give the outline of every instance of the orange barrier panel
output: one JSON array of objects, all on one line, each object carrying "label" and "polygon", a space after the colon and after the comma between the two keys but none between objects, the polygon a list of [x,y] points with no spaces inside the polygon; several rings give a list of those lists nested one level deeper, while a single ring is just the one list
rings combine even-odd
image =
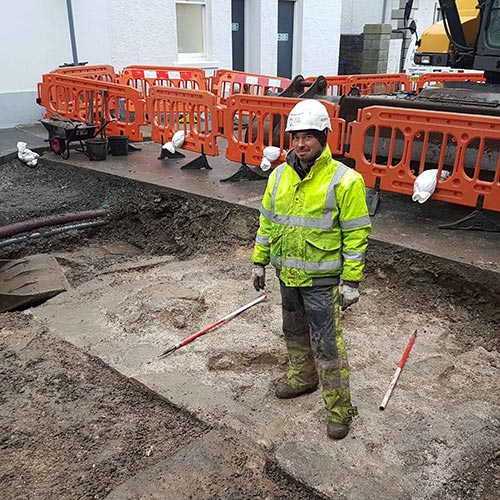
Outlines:
[{"label": "orange barrier panel", "polygon": [[[264,96],[233,95],[227,101],[227,108],[224,112],[224,135],[228,142],[226,153],[226,158],[230,160],[260,167],[264,148],[270,144],[280,148],[282,152],[280,159],[275,162],[275,166],[285,160],[286,153],[283,151],[291,149],[291,136],[285,132],[287,117],[293,107],[300,101],[296,98],[291,98]],[[328,134],[328,142],[333,154],[339,155],[343,150],[345,131],[345,121],[338,117],[340,109],[338,106],[326,101],[321,101],[327,108],[332,124],[332,132]]]},{"label": "orange barrier panel", "polygon": [[69,66],[56,69],[51,72],[68,76],[74,76],[82,78],[86,78],[103,81],[111,83],[117,83],[116,79],[117,76],[112,65],[94,65],[92,66]]},{"label": "orange barrier panel", "polygon": [[416,91],[418,92],[422,89],[430,85],[434,85],[449,82],[463,82],[467,81],[474,82],[485,82],[484,73],[473,73],[469,72],[447,73],[436,72],[438,73],[427,73],[422,75],[418,78]]},{"label": "orange barrier panel", "polygon": [[346,93],[353,87],[356,87],[360,89],[361,95],[377,94],[384,93],[391,93],[399,91],[411,91],[412,87],[409,77],[403,73],[399,73],[395,74],[374,74],[352,75],[347,78],[347,86]]},{"label": "orange barrier panel", "polygon": [[107,135],[127,135],[131,141],[141,141],[143,137],[139,127],[145,123],[145,103],[138,90],[122,85],[64,75],[56,73],[43,74],[42,82],[38,84],[39,103],[46,108],[48,117],[55,113],[65,117],[89,123],[91,108],[94,116],[93,124],[102,125],[104,114],[104,121],[112,121],[106,128]]},{"label": "orange barrier panel", "polygon": [[151,136],[154,141],[163,144],[172,138],[176,131],[184,130],[185,136],[183,148],[210,155],[218,155],[217,137],[219,132],[217,101],[216,97],[208,91],[154,86],[150,88],[150,93],[147,99],[147,107],[149,119],[152,127]]},{"label": "orange barrier panel", "polygon": [[[348,82],[349,76],[345,75],[339,76],[326,76],[324,77],[327,83],[326,96],[341,96],[348,92],[350,88]],[[309,77],[305,79],[308,82],[313,82],[318,78],[314,77]]]},{"label": "orange barrier panel", "polygon": [[215,70],[213,75],[206,78],[207,86],[207,90],[211,91],[213,94],[218,95],[219,83],[220,79],[225,73],[229,73],[240,74],[244,75],[247,74],[241,71],[234,70],[230,70],[226,68],[222,68]]},{"label": "orange barrier panel", "polygon": [[480,195],[484,197],[484,208],[500,212],[500,118],[495,117],[389,107],[373,106],[359,110],[357,121],[349,123],[348,135],[351,151],[345,155],[355,160],[357,169],[363,176],[368,187],[373,188],[379,183],[380,189],[412,196],[415,178],[425,170],[432,168],[438,169],[438,180],[445,169],[450,175],[444,180],[439,180],[432,199],[473,207],[477,207]]},{"label": "orange barrier panel", "polygon": [[292,83],[289,79],[253,74],[231,71],[225,71],[219,78],[217,85],[217,96],[221,105],[225,105],[229,96],[240,94],[262,96],[266,95],[268,92],[279,93],[288,87]]},{"label": "orange barrier panel", "polygon": [[142,66],[126,66],[120,73],[118,77],[118,83],[130,86],[142,92],[144,96],[149,95],[149,89],[153,86],[160,86],[180,88],[188,88],[202,90],[206,90],[206,78],[203,69],[183,67]]}]

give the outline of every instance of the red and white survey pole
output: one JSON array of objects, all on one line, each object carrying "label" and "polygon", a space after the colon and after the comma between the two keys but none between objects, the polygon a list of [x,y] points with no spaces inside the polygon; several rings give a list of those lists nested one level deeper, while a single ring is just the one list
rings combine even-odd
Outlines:
[{"label": "red and white survey pole", "polygon": [[209,326],[205,328],[185,339],[180,342],[174,346],[168,349],[159,355],[160,358],[164,357],[170,354],[199,337],[219,326],[229,321],[241,313],[255,305],[267,299],[267,294],[264,294],[256,299],[234,311],[225,316],[221,319]]},{"label": "red and white survey pole", "polygon": [[379,408],[382,412],[384,410],[393,391],[410,352],[415,341],[417,334],[416,330],[411,337],[399,364],[393,377],[389,385],[389,387],[385,395]]}]

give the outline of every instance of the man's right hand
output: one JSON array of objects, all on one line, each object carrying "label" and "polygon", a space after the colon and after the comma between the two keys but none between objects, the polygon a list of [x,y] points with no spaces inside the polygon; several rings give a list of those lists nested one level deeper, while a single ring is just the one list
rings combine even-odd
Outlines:
[{"label": "man's right hand", "polygon": [[265,286],[265,268],[263,265],[259,264],[254,264],[252,270],[252,278],[254,287],[257,291],[264,290]]}]

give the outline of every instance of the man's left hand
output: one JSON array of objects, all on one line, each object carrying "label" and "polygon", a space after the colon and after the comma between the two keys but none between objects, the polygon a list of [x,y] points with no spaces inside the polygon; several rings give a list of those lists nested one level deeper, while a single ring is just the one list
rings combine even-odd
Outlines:
[{"label": "man's left hand", "polygon": [[343,311],[352,305],[358,302],[360,297],[359,290],[356,288],[346,284],[342,284],[340,292],[340,300],[341,308]]}]

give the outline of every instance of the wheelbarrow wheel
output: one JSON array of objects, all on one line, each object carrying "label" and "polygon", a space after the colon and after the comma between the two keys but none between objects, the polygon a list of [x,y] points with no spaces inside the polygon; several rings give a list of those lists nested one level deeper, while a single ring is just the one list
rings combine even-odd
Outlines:
[{"label": "wheelbarrow wheel", "polygon": [[64,140],[60,138],[56,137],[54,137],[49,140],[49,144],[50,148],[55,154],[59,154],[62,155],[66,149],[66,145]]}]

